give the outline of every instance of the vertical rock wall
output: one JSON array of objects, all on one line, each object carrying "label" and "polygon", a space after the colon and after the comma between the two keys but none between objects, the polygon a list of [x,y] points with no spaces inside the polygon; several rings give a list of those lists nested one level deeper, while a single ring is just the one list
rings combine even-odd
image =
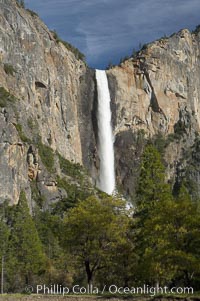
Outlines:
[{"label": "vertical rock wall", "polygon": [[149,139],[160,133],[166,137],[171,133],[171,137],[175,134],[178,138],[167,147],[165,155],[167,164],[168,176],[168,180],[175,181],[177,166],[184,155],[184,149],[189,149],[193,143],[200,130],[200,57],[200,33],[191,33],[187,30],[183,30],[178,33],[173,35],[169,38],[164,38],[147,45],[138,53],[134,57],[111,69],[107,72],[109,78],[112,97],[114,118],[113,117],[114,133],[115,131],[116,165],[118,183],[123,186],[128,193],[134,193],[136,179],[138,175],[139,160],[142,150],[142,140],[144,137]]}]

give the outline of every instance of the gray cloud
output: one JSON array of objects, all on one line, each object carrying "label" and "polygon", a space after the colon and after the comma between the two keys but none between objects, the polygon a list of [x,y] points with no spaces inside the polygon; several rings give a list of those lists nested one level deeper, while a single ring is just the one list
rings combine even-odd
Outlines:
[{"label": "gray cloud", "polygon": [[105,66],[108,61],[112,58],[115,63],[122,56],[129,54],[133,48],[137,48],[139,44],[149,42],[164,35],[168,35],[183,28],[187,28],[191,29],[198,25],[199,20],[200,0],[104,0],[31,0],[26,0],[26,5],[31,8],[37,11],[47,25],[51,28],[55,28],[62,37],[73,44],[86,54],[88,61],[90,65],[100,67]]}]

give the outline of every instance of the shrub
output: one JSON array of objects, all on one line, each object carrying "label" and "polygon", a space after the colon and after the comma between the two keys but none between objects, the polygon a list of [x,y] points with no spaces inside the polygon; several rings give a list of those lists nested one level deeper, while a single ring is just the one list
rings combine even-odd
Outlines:
[{"label": "shrub", "polygon": [[28,9],[26,9],[27,13],[28,11],[32,17],[37,16],[38,16],[38,14],[32,10]]},{"label": "shrub", "polygon": [[176,134],[172,133],[170,133],[167,137],[167,144],[171,144],[170,143],[175,141],[177,138]]},{"label": "shrub", "polygon": [[164,155],[166,146],[167,146],[166,140],[163,134],[159,132],[160,133],[156,134],[153,140],[153,144],[154,146],[158,151],[161,155]]},{"label": "shrub", "polygon": [[84,187],[79,186],[78,184],[70,183],[64,178],[57,176],[56,180],[57,182],[57,187],[60,188],[64,189],[67,193],[67,197],[63,199],[53,206],[53,213],[61,215],[70,208],[75,206],[75,205],[79,200],[83,200],[87,198],[91,193],[89,190]]},{"label": "shrub", "polygon": [[11,94],[3,87],[0,87],[0,107],[4,107],[8,106],[9,103],[14,103],[16,100],[16,98]]},{"label": "shrub", "polygon": [[18,0],[16,1],[19,7],[25,8],[25,4],[24,0]]},{"label": "shrub", "polygon": [[195,30],[192,31],[192,33],[197,34],[200,32],[200,24],[196,26]]},{"label": "shrub", "polygon": [[137,52],[135,48],[134,47],[131,55],[132,58],[136,58],[138,54],[138,50]]},{"label": "shrub", "polygon": [[15,71],[16,72],[13,66],[7,63],[5,63],[4,66],[4,70],[6,73],[6,74],[14,76]]},{"label": "shrub", "polygon": [[125,56],[120,59],[120,64],[121,64],[126,61],[130,58],[128,55]]},{"label": "shrub", "polygon": [[29,117],[27,120],[27,124],[30,129],[33,130],[37,125],[35,121],[32,117]]},{"label": "shrub", "polygon": [[31,139],[30,139],[25,135],[23,131],[22,126],[21,124],[14,124],[17,131],[21,140],[26,143],[31,143]]},{"label": "shrub", "polygon": [[179,134],[175,133],[171,133],[166,136],[160,132],[153,137],[154,138],[149,139],[149,141],[157,150],[162,156],[163,157],[165,153],[165,151],[169,144],[173,142],[177,142],[181,137]]},{"label": "shrub", "polygon": [[73,177],[81,177],[81,172],[82,168],[80,164],[78,163],[73,163],[68,160],[64,158],[59,154],[58,154],[60,166],[62,172],[67,175]]},{"label": "shrub", "polygon": [[186,127],[183,121],[179,120],[178,121],[174,126],[174,132],[176,135],[177,139],[180,139],[185,133],[186,135]]},{"label": "shrub", "polygon": [[148,49],[148,44],[145,43],[145,45],[144,43],[141,49],[142,50],[144,50]]},{"label": "shrub", "polygon": [[106,68],[106,70],[108,70],[114,68],[116,66],[111,62],[109,62]]},{"label": "shrub", "polygon": [[38,191],[37,182],[34,180],[30,182],[31,192],[31,196],[32,198],[37,204],[40,208],[44,206],[42,205],[44,205],[46,200],[43,194],[42,196],[39,190]]},{"label": "shrub", "polygon": [[55,30],[53,31],[52,32],[57,43],[61,42],[66,48],[74,54],[76,58],[80,60],[85,61],[85,55],[79,51],[80,50],[69,43],[65,41],[64,41],[60,38]]},{"label": "shrub", "polygon": [[54,155],[53,151],[50,147],[43,144],[42,145],[41,138],[40,138],[38,143],[37,144],[40,158],[42,162],[45,166],[46,168],[49,172],[53,172],[54,170]]},{"label": "shrub", "polygon": [[158,39],[158,41],[164,41],[168,39],[168,37],[165,33],[163,36]]}]

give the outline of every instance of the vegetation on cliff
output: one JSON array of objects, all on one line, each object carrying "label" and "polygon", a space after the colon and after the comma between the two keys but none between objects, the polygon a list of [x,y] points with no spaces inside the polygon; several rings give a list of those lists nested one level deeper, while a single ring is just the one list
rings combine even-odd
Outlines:
[{"label": "vegetation on cliff", "polygon": [[[71,44],[68,42],[61,39],[55,30],[53,30],[52,33],[57,43],[61,43],[70,51],[74,54],[76,58],[82,60],[84,63],[85,61],[85,56],[79,49],[75,47]],[[16,1],[18,5],[18,6],[25,9],[25,4],[24,0],[18,0]],[[37,16],[38,18],[38,14],[32,10],[28,9],[25,10],[33,17]],[[11,75],[16,71],[10,67],[12,66],[6,66],[6,70],[4,71],[8,70],[9,74],[11,74]]]},{"label": "vegetation on cliff", "polygon": [[16,100],[16,98],[11,94],[7,91],[6,90],[4,87],[0,87],[0,107],[7,107],[9,104],[13,104]]},{"label": "vegetation on cliff", "polygon": [[67,49],[73,53],[74,53],[74,54],[76,58],[81,60],[84,61],[85,61],[85,56],[84,54],[80,52],[80,50],[72,45],[68,42],[65,41],[60,38],[55,30],[53,31],[52,32],[54,37],[57,43],[59,43],[59,42],[63,44]]}]

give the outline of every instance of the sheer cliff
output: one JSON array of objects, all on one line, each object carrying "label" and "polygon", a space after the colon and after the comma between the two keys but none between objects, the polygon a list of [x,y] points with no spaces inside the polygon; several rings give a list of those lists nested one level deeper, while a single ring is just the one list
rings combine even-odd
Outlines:
[{"label": "sheer cliff", "polygon": [[[25,190],[30,205],[34,195],[52,202],[65,199],[70,192],[63,188],[63,180],[79,187],[76,176],[85,174],[87,190],[95,183],[96,174],[99,166],[99,161],[96,150],[97,138],[97,124],[96,120],[97,94],[94,70],[88,68],[84,62],[70,49],[69,45],[60,41],[56,34],[48,29],[36,14],[19,6],[15,0],[0,0],[1,15],[0,22],[0,156],[0,202],[7,200],[12,204],[17,203],[21,189]],[[169,38],[164,38],[147,45],[134,56],[117,66],[107,71],[112,102],[113,124],[115,139],[115,160],[118,189],[129,195],[134,194],[139,170],[139,164],[144,144],[151,139],[155,143],[164,145],[164,157],[167,170],[167,179],[176,185],[184,175],[198,185],[200,168],[198,154],[199,136],[200,66],[200,32],[191,33],[187,30],[183,30]],[[89,176],[79,170],[80,164],[88,170]]]},{"label": "sheer cliff", "polygon": [[198,140],[200,126],[199,122],[200,114],[199,110],[200,100],[200,32],[196,31],[192,33],[185,29],[174,35],[168,38],[164,38],[144,46],[142,50],[137,53],[131,58],[120,65],[108,71],[108,75],[110,80],[110,88],[112,92],[112,97],[114,116],[116,159],[118,182],[133,192],[138,172],[138,164],[141,152],[141,140],[145,139],[152,140],[156,143],[162,143],[165,150],[164,160],[168,171],[167,176],[168,180],[175,184],[185,177],[197,187],[199,179]]},{"label": "sheer cliff", "polygon": [[[21,7],[13,0],[0,1],[1,17],[0,22],[0,35],[1,39],[0,52],[0,84],[1,88],[0,133],[1,156],[0,169],[0,197],[1,201],[7,199],[12,203],[16,203],[21,189],[25,189],[30,201],[31,197],[30,181],[37,180],[41,185],[41,189],[54,194],[57,192],[55,177],[47,169],[41,159],[42,155],[48,161],[48,146],[55,155],[56,151],[71,162],[83,164],[83,156],[85,161],[90,162],[84,150],[90,148],[90,140],[85,135],[89,136],[93,132],[90,128],[90,123],[84,119],[92,119],[88,114],[91,110],[92,102],[86,101],[85,93],[88,94],[86,86],[90,86],[91,92],[93,83],[89,84],[88,80],[91,76],[91,71],[87,71],[85,63],[76,57],[63,43],[58,40],[57,36],[46,27],[36,14]],[[53,168],[59,173],[59,166],[55,160]]]}]

